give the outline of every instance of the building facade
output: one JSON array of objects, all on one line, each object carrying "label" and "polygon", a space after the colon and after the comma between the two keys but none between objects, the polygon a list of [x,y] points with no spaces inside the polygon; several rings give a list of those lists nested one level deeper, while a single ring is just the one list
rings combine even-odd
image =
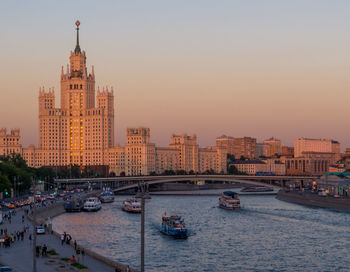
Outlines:
[{"label": "building facade", "polygon": [[231,164],[229,165],[234,165],[237,169],[239,171],[245,173],[249,175],[256,175],[258,171],[259,172],[262,172],[271,173],[274,175],[285,175],[286,173],[286,168],[285,164],[278,160],[272,159],[266,159],[264,160],[238,160]]},{"label": "building facade", "polygon": [[20,130],[18,129],[12,129],[8,134],[6,128],[1,128],[0,131],[0,156],[5,156],[13,154],[22,154],[22,149],[20,135]]},{"label": "building facade", "polygon": [[150,143],[150,128],[127,128],[127,142],[125,146],[125,171],[126,175],[131,176],[144,175],[148,175],[156,172],[155,159],[155,144]]},{"label": "building facade", "polygon": [[[39,89],[38,105],[39,109],[39,147],[31,146],[21,149],[19,131],[13,130],[9,136],[4,129],[0,131],[0,150],[3,154],[16,153],[22,153],[29,167],[39,167],[43,166],[61,168],[77,165],[83,170],[102,169],[103,173],[117,175],[147,175],[155,173],[162,173],[168,170],[192,172],[197,173],[211,171],[218,173],[226,173],[227,147],[221,146],[199,148],[196,135],[172,135],[169,147],[156,147],[150,140],[150,129],[141,127],[137,128],[128,128],[126,132],[126,143],[124,147],[114,144],[114,94],[112,88],[98,88],[96,94],[94,66],[88,73],[85,51],[81,50],[79,42],[79,21],[76,21],[76,43],[74,51],[70,52],[69,63],[65,70],[62,66],[60,78],[60,106],[55,106],[55,92],[53,88],[47,90],[43,87]],[[254,139],[244,137],[235,144],[235,148],[245,156],[252,156],[249,152],[254,149],[255,153]]]},{"label": "building facade", "polygon": [[332,163],[341,159],[340,148],[340,144],[339,142],[334,140],[318,139],[299,138],[294,141],[294,152],[295,157],[301,157],[303,156],[303,152],[308,152],[329,153],[333,153],[334,155],[333,161]]},{"label": "building facade", "polygon": [[284,146],[282,146],[282,156],[293,157],[294,157],[294,147]]},{"label": "building facade", "polygon": [[70,61],[65,73],[62,66],[60,81],[60,108],[55,106],[55,93],[52,88],[47,91],[41,87],[39,91],[39,145],[38,149],[30,147],[23,150],[24,158],[30,166],[36,167],[41,166],[59,166],[78,165],[82,167],[93,165],[107,165],[109,160],[108,153],[108,149],[114,147],[114,100],[113,89],[103,88],[102,90],[98,89],[96,98],[95,95],[95,80],[94,67],[88,74],[86,62],[86,52],[81,50],[79,43],[79,21],[77,21],[77,39],[75,49],[70,54]]},{"label": "building facade", "polygon": [[252,159],[256,158],[257,154],[257,146],[256,139],[250,137],[236,138],[229,136],[223,135],[217,138],[216,139],[216,146],[219,147],[223,147],[227,149],[227,153],[233,155],[238,159],[242,157]]},{"label": "building facade", "polygon": [[332,160],[334,156],[334,153],[318,152],[303,152],[301,157],[289,158],[285,158],[286,172],[287,175],[321,175],[327,172]]},{"label": "building facade", "polygon": [[272,137],[273,138],[268,139],[263,141],[263,155],[266,157],[272,157],[276,156],[281,155],[281,141]]},{"label": "building facade", "polygon": [[171,139],[170,148],[176,149],[178,152],[178,162],[179,170],[183,170],[187,172],[188,172],[192,171],[196,173],[199,172],[198,157],[198,146],[196,134],[189,136],[186,134],[178,135],[172,134]]}]

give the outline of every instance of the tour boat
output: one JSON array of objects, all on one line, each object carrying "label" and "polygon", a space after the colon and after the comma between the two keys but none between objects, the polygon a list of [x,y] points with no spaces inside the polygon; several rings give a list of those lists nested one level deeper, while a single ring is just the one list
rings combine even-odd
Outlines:
[{"label": "tour boat", "polygon": [[130,199],[128,199],[123,201],[122,209],[127,212],[134,213],[141,213],[141,203],[139,202],[134,198]]},{"label": "tour boat", "polygon": [[226,191],[220,196],[219,201],[219,207],[224,209],[231,210],[239,209],[240,207],[240,201],[238,195],[238,193],[231,191]]},{"label": "tour boat", "polygon": [[167,235],[172,236],[175,238],[186,239],[188,236],[188,230],[186,229],[184,221],[180,216],[176,215],[169,216],[163,215],[162,220],[161,232]]},{"label": "tour boat", "polygon": [[115,201],[113,200],[115,200],[113,191],[109,188],[104,188],[100,195],[100,197],[99,197],[102,203],[110,203]]},{"label": "tour boat", "polygon": [[91,197],[87,199],[84,204],[83,210],[88,211],[97,211],[101,209],[101,201],[96,197]]},{"label": "tour boat", "polygon": [[273,191],[273,188],[271,188],[264,186],[249,186],[251,187],[246,187],[241,190],[241,192],[269,192]]}]

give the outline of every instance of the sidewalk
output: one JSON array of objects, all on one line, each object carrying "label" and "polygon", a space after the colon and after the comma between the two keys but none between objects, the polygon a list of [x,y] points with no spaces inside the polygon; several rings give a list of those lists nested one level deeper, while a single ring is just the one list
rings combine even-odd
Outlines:
[{"label": "sidewalk", "polygon": [[[11,225],[7,220],[2,224],[0,225],[0,229],[7,229],[9,235],[18,231],[22,231],[26,224],[30,226],[29,231],[26,232],[23,241],[19,240],[12,243],[10,248],[0,247],[0,263],[11,267],[16,272],[26,272],[33,271],[33,241],[29,241],[29,234],[33,234],[33,230],[31,222],[25,217],[24,223],[22,223],[22,216],[25,213],[18,208],[16,215],[12,216]],[[54,249],[59,254],[60,258],[66,257],[70,258],[74,255],[76,255],[73,247],[67,244],[61,245],[61,242],[59,238],[50,234],[43,235],[37,235],[37,245],[41,246],[46,243],[48,250]],[[86,255],[83,263],[80,255],[80,262],[89,268],[90,271],[97,272],[115,272],[115,269],[109,266]],[[60,265],[48,265],[44,263],[50,259],[46,257],[37,257],[37,272],[50,272],[57,271],[56,268]],[[70,233],[68,229],[66,233]],[[74,241],[74,237],[72,237],[72,241]]]}]

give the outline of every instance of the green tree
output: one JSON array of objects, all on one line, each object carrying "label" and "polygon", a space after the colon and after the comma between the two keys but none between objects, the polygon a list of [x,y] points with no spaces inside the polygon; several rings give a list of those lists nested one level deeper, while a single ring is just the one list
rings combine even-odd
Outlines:
[{"label": "green tree", "polygon": [[235,166],[231,164],[230,166],[229,164],[228,173],[231,174],[239,174],[239,172]]},{"label": "green tree", "polygon": [[3,192],[4,194],[5,191],[10,192],[10,191],[12,187],[11,183],[6,175],[2,174],[0,174],[0,192]]}]

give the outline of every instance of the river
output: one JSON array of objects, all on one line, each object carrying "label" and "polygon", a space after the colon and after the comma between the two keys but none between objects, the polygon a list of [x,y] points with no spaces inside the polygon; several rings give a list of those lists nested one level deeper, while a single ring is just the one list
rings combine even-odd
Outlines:
[{"label": "river", "polygon": [[[218,208],[218,196],[153,196],[151,200],[146,201],[145,271],[270,271],[349,271],[350,235],[350,214],[305,207],[277,200],[274,196],[240,196],[242,209],[238,211],[229,211]],[[114,203],[104,204],[98,213],[67,213],[53,219],[54,229],[59,232],[65,231],[83,245],[105,256],[136,268],[140,268],[140,215],[126,213],[121,210],[122,201],[128,196],[117,196]],[[161,218],[165,211],[169,214],[177,214],[182,216],[191,232],[190,237],[186,240],[177,240],[159,233]]]}]

